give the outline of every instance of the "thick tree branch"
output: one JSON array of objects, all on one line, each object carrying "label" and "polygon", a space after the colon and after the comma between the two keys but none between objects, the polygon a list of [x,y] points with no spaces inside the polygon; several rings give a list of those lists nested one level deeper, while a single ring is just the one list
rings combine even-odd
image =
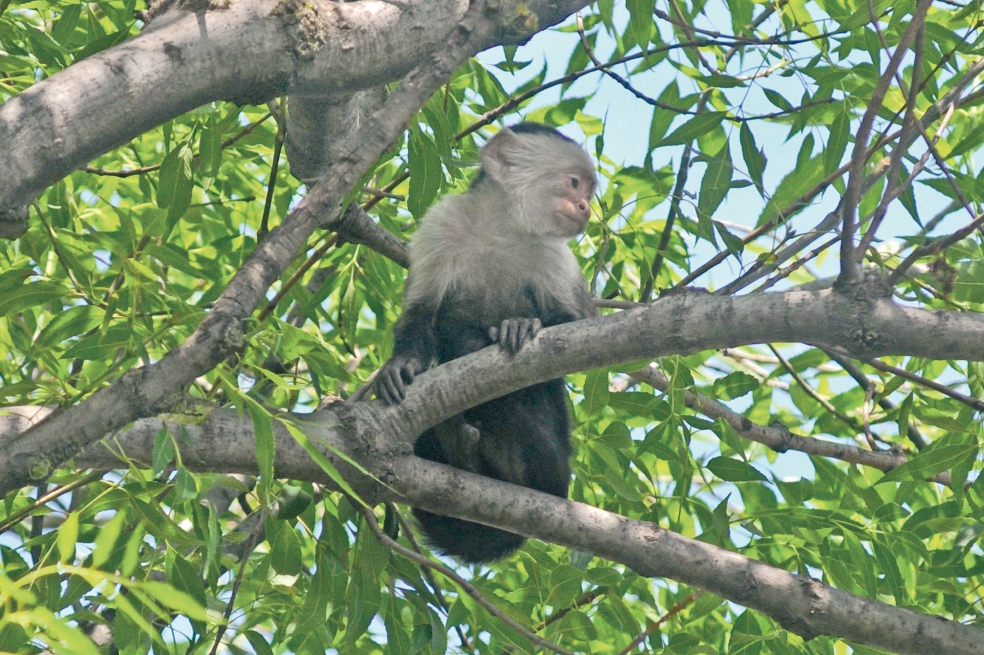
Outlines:
[{"label": "thick tree branch", "polygon": [[[437,370],[447,370],[447,379],[430,373],[418,377],[408,389],[408,397],[419,401],[385,409],[382,418],[386,428],[408,440],[430,426],[465,409],[518,388],[573,372],[644,359],[759,343],[799,342],[826,347],[839,347],[865,360],[878,355],[905,354],[932,359],[983,360],[984,356],[984,316],[962,312],[940,311],[933,312],[900,306],[880,295],[880,284],[859,284],[851,297],[838,291],[766,293],[737,297],[720,297],[695,291],[661,298],[651,306],[543,330],[533,343],[508,359],[493,348],[444,364]],[[423,407],[424,399],[433,399],[430,407]]]},{"label": "thick tree branch", "polygon": [[0,105],[0,230],[0,237],[16,237],[28,204],[50,185],[97,156],[176,116],[214,100],[260,103],[288,91],[294,93],[359,90],[399,79],[424,59],[433,47],[445,43],[469,4],[461,0],[337,3],[329,0],[233,2],[227,10],[198,12],[177,10],[161,16],[132,40],[80,61]]}]

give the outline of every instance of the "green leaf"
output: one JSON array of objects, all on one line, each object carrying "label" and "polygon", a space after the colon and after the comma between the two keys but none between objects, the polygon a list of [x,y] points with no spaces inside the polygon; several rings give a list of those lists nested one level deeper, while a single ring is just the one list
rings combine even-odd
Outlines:
[{"label": "green leaf", "polygon": [[168,579],[176,589],[186,594],[197,603],[198,609],[203,608],[207,605],[206,595],[199,568],[188,561],[178,553],[172,550],[168,554]]},{"label": "green leaf", "polygon": [[876,561],[881,572],[883,573],[885,582],[896,600],[896,604],[901,605],[905,603],[906,593],[904,584],[897,561],[895,556],[888,547],[878,540],[872,540],[871,545]]},{"label": "green leaf", "polygon": [[159,476],[174,460],[174,445],[170,434],[166,427],[163,427],[156,433],[153,448],[152,470],[155,477]]},{"label": "green leaf", "polygon": [[753,133],[746,122],[742,122],[740,129],[740,143],[744,160],[750,177],[761,195],[765,192],[762,178],[766,165],[766,158],[763,150],[758,149]]},{"label": "green leaf", "polygon": [[626,31],[631,34],[631,38],[643,51],[648,48],[650,37],[654,22],[653,15],[653,11],[655,4],[655,0],[626,0],[626,8],[629,12],[629,24]]},{"label": "green leaf", "polygon": [[714,380],[713,385],[713,393],[716,398],[722,400],[729,400],[740,397],[758,388],[761,384],[758,379],[748,374],[741,371],[735,371],[722,378]]},{"label": "green leaf", "polygon": [[212,179],[218,174],[222,158],[222,133],[216,123],[215,115],[211,114],[208,119],[200,134],[199,151],[199,159],[202,175]]},{"label": "green leaf", "polygon": [[709,112],[695,116],[675,130],[659,144],[659,146],[680,145],[686,144],[691,142],[701,135],[718,127],[727,115],[725,112]]},{"label": "green leaf", "polygon": [[162,583],[150,580],[145,580],[140,583],[139,587],[145,591],[156,601],[197,621],[205,621],[207,617],[206,611],[203,605],[199,605],[192,596]]},{"label": "green leaf", "polygon": [[389,655],[403,655],[411,652],[410,643],[410,636],[401,618],[400,611],[400,603],[394,594],[388,594],[387,607],[384,620],[387,642],[384,652]]},{"label": "green leaf", "polygon": [[443,177],[443,171],[438,151],[431,137],[415,129],[411,130],[409,144],[409,159],[408,163],[410,175],[409,192],[407,203],[407,207],[416,219],[420,220],[434,201],[440,188]]},{"label": "green leaf", "polygon": [[250,645],[257,655],[275,655],[273,650],[271,647],[262,635],[254,630],[247,630],[243,632]]},{"label": "green leaf", "polygon": [[699,82],[711,87],[724,88],[731,88],[743,86],[746,83],[734,77],[720,74],[711,74],[699,77]]},{"label": "green leaf", "polygon": [[745,462],[725,457],[718,456],[712,459],[705,465],[714,475],[723,480],[732,482],[755,481],[764,481],[768,479],[756,468]]},{"label": "green leaf", "polygon": [[65,6],[58,21],[55,24],[51,32],[51,37],[61,44],[67,44],[69,40],[73,36],[80,19],[82,4],[70,4]]},{"label": "green leaf", "polygon": [[117,511],[115,515],[106,523],[103,525],[96,536],[92,558],[92,566],[95,568],[101,568],[103,564],[107,562],[114,549],[125,522],[126,517],[123,511]]},{"label": "green leaf", "polygon": [[583,390],[585,398],[582,406],[589,416],[594,414],[599,411],[604,407],[608,405],[609,399],[609,376],[607,370],[596,370],[590,372],[586,375]]},{"label": "green leaf", "polygon": [[194,475],[182,467],[176,472],[174,483],[177,500],[181,502],[192,500],[197,497],[198,492],[196,480]]},{"label": "green leaf", "polygon": [[856,580],[869,597],[877,597],[877,581],[875,575],[873,557],[866,551],[861,542],[855,534],[848,530],[844,530],[842,534],[851,556],[852,566]]},{"label": "green leaf", "polygon": [[277,518],[282,521],[291,521],[296,518],[311,504],[313,497],[302,488],[298,486],[285,484],[278,499],[279,507],[277,514]]},{"label": "green leaf", "polygon": [[879,16],[887,9],[897,2],[897,0],[873,0],[871,9],[858,10],[850,14],[849,18],[841,22],[840,29],[846,31],[850,31],[858,28],[870,22],[872,14]]},{"label": "green leaf", "polygon": [[850,116],[845,106],[841,104],[841,110],[836,113],[830,128],[830,136],[824,154],[824,174],[829,174],[838,168],[845,152],[849,140]]},{"label": "green leaf", "polygon": [[771,103],[782,111],[788,111],[793,109],[793,106],[782,95],[775,91],[767,88],[763,90],[766,96]]},{"label": "green leaf", "polygon": [[898,434],[903,437],[907,438],[909,422],[909,417],[913,406],[914,394],[908,394],[899,407],[899,412],[897,424]]},{"label": "green leaf", "polygon": [[36,281],[38,282],[25,283],[22,287],[4,292],[0,298],[0,318],[21,312],[26,309],[58,300],[69,294],[69,289],[58,283],[46,281]]},{"label": "green leaf", "polygon": [[252,420],[256,442],[256,456],[261,478],[269,485],[274,478],[275,442],[271,417],[268,411],[250,398],[244,397],[247,409]]},{"label": "green leaf", "polygon": [[741,238],[734,234],[729,230],[719,221],[713,221],[714,228],[719,236],[721,236],[726,248],[731,255],[739,259],[744,250],[744,244]]},{"label": "green leaf", "polygon": [[284,523],[277,533],[275,540],[271,545],[270,557],[271,565],[276,572],[282,575],[295,576],[301,572],[302,565],[300,540],[294,528],[288,523]]},{"label": "green leaf", "polygon": [[63,563],[69,563],[74,561],[76,552],[76,544],[79,534],[79,517],[78,512],[71,512],[67,516],[57,531],[57,540],[59,555],[59,561]]},{"label": "green leaf", "polygon": [[582,572],[572,566],[562,564],[553,570],[550,576],[549,587],[549,595],[545,604],[557,608],[570,606],[578,595],[580,595],[583,578]]},{"label": "green leaf", "polygon": [[880,484],[888,482],[926,478],[947,470],[971,456],[976,456],[980,449],[977,443],[971,444],[947,445],[928,449],[920,453],[911,460],[887,473],[874,484]]},{"label": "green leaf", "polygon": [[[647,153],[650,153],[659,146],[669,127],[677,114],[661,107],[654,107],[649,132],[649,143]],[[678,83],[674,80],[662,91],[658,99],[660,103],[683,109],[687,108],[681,100]]]},{"label": "green leaf", "polygon": [[795,212],[803,209],[795,203],[815,187],[823,178],[822,155],[810,159],[807,164],[801,167],[794,168],[781,182],[759,217],[756,226],[760,226],[774,219],[780,213],[787,219]]},{"label": "green leaf", "polygon": [[633,416],[647,417],[652,408],[656,405],[658,401],[652,393],[648,393],[641,391],[636,391],[632,392],[610,392],[608,396],[608,406],[618,411],[623,411]]},{"label": "green leaf", "polygon": [[339,572],[335,571],[328,549],[323,540],[316,543],[317,572],[311,577],[310,584],[304,596],[302,616],[305,618],[298,624],[298,629],[317,629],[325,623],[327,609],[331,599],[332,585],[332,576],[336,576]]},{"label": "green leaf", "polygon": [[[365,503],[337,470],[335,466],[325,456],[311,441],[306,434],[291,422],[279,417],[279,421],[322,469],[348,496],[364,506],[368,507]],[[322,445],[362,474],[387,486],[358,463],[327,442],[323,442]]]},{"label": "green leaf", "polygon": [[957,277],[953,289],[953,299],[962,302],[984,303],[984,262],[979,259],[957,265]]},{"label": "green leaf", "polygon": [[700,186],[697,211],[700,217],[711,218],[728,194],[732,178],[733,166],[730,154],[730,149],[726,146],[717,155],[710,158]]},{"label": "green leaf", "polygon": [[176,220],[184,214],[190,204],[193,188],[193,176],[192,169],[193,155],[189,146],[186,143],[167,154],[161,164],[157,200],[159,207],[168,209],[168,222],[172,227]]},{"label": "green leaf", "polygon": [[89,305],[80,305],[69,308],[62,312],[55,314],[38,336],[35,342],[40,348],[50,348],[59,343],[88,331],[101,323],[105,316],[103,309]]}]

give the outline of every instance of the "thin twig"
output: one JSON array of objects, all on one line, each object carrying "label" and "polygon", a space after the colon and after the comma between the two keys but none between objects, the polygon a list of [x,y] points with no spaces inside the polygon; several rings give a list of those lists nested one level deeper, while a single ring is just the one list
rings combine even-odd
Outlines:
[{"label": "thin twig", "polygon": [[[85,166],[80,169],[85,172],[97,175],[125,178],[131,176],[144,174],[158,170],[161,164],[156,164],[149,166],[142,167],[135,169],[109,170]],[[221,148],[225,149],[249,134],[273,115],[268,113],[262,117],[222,143]],[[200,155],[195,154],[193,158],[198,159]]]},{"label": "thin twig", "polygon": [[[689,170],[693,148],[693,141],[688,141],[685,146],[682,154],[676,182],[670,206],[651,269],[649,277],[640,296],[640,302],[645,303],[650,302],[655,286],[655,281],[663,264],[665,253],[669,246],[676,218],[681,215],[680,206],[683,198],[684,190],[689,174]],[[700,102],[701,106],[705,105],[708,95],[706,91],[701,97]]]},{"label": "thin twig", "polygon": [[928,255],[935,255],[970,235],[984,223],[984,212],[971,222],[949,236],[930,240],[914,249],[890,275],[887,282],[893,288],[917,260]]},{"label": "thin twig", "polygon": [[[893,374],[938,392],[962,403],[978,411],[984,411],[984,401],[965,395],[937,382],[895,366],[884,363],[876,359],[865,360],[865,363],[880,371]],[[847,353],[842,353],[840,349],[833,349],[840,354],[847,356]]]},{"label": "thin twig", "polygon": [[102,470],[92,472],[88,475],[64,485],[58,486],[42,495],[33,502],[10,515],[0,526],[0,534],[12,528],[35,510],[65,494],[81,487],[86,486],[102,478],[107,472]]},{"label": "thin twig", "polygon": [[676,604],[642,633],[635,638],[627,647],[620,651],[618,655],[628,655],[633,652],[643,641],[660,627],[665,622],[694,602],[701,596],[703,592],[699,590],[692,593],[683,600]]},{"label": "thin twig", "polygon": [[[270,177],[262,215],[260,225],[257,232],[257,240],[262,239],[269,231],[269,218],[272,206],[274,191],[276,186],[281,155],[286,133],[286,129],[287,121],[283,120],[282,109],[278,121],[278,129],[273,141],[275,141],[271,167]],[[285,103],[282,102],[280,107],[284,107]],[[274,105],[273,100],[269,104]]]},{"label": "thin twig", "polygon": [[646,304],[629,301],[616,300],[605,298],[594,298],[592,301],[595,306],[601,308],[623,309],[624,310],[634,309],[647,306]]},{"label": "thin twig", "polygon": [[402,202],[406,200],[406,196],[389,193],[380,189],[376,189],[367,186],[363,186],[362,191],[377,198],[386,198]]},{"label": "thin twig", "polygon": [[258,321],[264,321],[283,298],[297,283],[310,268],[323,257],[332,246],[334,246],[338,239],[338,234],[336,233],[328,237],[324,243],[315,251],[281,287],[275,296],[260,312],[258,316]]},{"label": "thin twig", "polygon": [[[866,252],[874,238],[887,212],[889,204],[901,195],[928,160],[928,151],[923,157],[904,184],[897,178],[903,155],[907,152],[912,139],[910,135],[917,120],[915,110],[920,89],[918,84],[913,84],[908,94],[900,137],[891,155],[891,164],[887,173],[888,185],[881,201],[875,211],[870,224],[862,238],[856,251],[855,266],[861,266]],[[921,25],[917,30],[915,48],[915,58],[913,67],[914,79],[918,79],[918,75],[922,67],[924,44],[925,26]],[[886,52],[888,47],[876,21],[875,28]],[[896,81],[902,89],[905,85],[896,72]],[[874,12],[871,1],[868,0],[870,11]]]},{"label": "thin twig", "polygon": [[827,411],[856,432],[862,430],[852,419],[838,410],[826,399],[819,394],[795,369],[786,358],[781,355],[778,350],[771,344],[766,344],[769,349],[777,359],[779,363],[793,378],[802,389],[812,398],[824,407]]},{"label": "thin twig", "polygon": [[250,536],[248,544],[243,553],[237,575],[233,583],[233,587],[225,609],[223,613],[223,622],[218,626],[215,640],[208,655],[216,655],[223,636],[229,625],[236,598],[245,573],[245,569],[249,558],[265,525],[265,510],[261,510],[261,514]]},{"label": "thin twig", "polygon": [[765,291],[789,276],[797,270],[804,266],[839,241],[840,236],[835,236],[830,239],[805,255],[801,257],[788,266],[777,271],[775,275],[760,286],[754,289],[753,293],[760,293]]},{"label": "thin twig", "polygon": [[[411,525],[395,503],[389,502],[386,507],[396,516],[405,536],[416,552],[423,556],[423,551],[416,539]],[[421,565],[421,571],[430,586],[439,605],[444,611],[447,616],[450,607],[445,598],[441,588],[437,583],[430,568]],[[454,627],[465,650],[472,651],[473,646],[457,623]]]},{"label": "thin twig", "polygon": [[[697,392],[684,391],[684,405],[714,420],[721,419],[730,425],[740,437],[763,445],[778,453],[783,453],[791,450],[862,465],[887,473],[908,461],[904,452],[899,448],[877,451],[872,451],[851,445],[795,434],[778,420],[767,426],[757,424],[718,401]],[[644,369],[631,373],[631,377],[664,392],[670,389],[671,382],[668,376],[653,364]],[[949,487],[951,477],[948,472],[942,472],[928,479]]]},{"label": "thin twig", "polygon": [[67,276],[71,282],[77,293],[88,300],[88,297],[68,263],[67,259],[62,250],[57,235],[47,220],[38,203],[34,202],[32,204],[42,223],[58,260],[65,270]]},{"label": "thin twig", "polygon": [[[850,358],[828,350],[823,351],[857,382],[866,392],[876,386]],[[929,445],[929,441],[921,434],[916,426],[910,422],[907,426],[907,435],[917,449],[921,450]],[[888,412],[897,408],[895,403],[885,397],[880,397],[877,403]]]},{"label": "thin twig", "polygon": [[[919,0],[910,25],[901,36],[892,57],[874,90],[855,137],[855,146],[851,157],[847,188],[844,195],[842,211],[841,259],[840,282],[845,283],[853,283],[858,281],[860,275],[858,267],[855,263],[854,248],[854,234],[856,226],[856,215],[861,196],[861,186],[864,168],[867,162],[868,143],[875,118],[882,105],[890,84],[928,10],[931,0]],[[877,17],[872,16],[872,21],[877,21]]]},{"label": "thin twig", "polygon": [[609,587],[598,587],[579,596],[570,606],[562,608],[556,610],[548,617],[535,626],[534,630],[538,632],[555,622],[561,619],[573,610],[589,604],[609,591]]}]

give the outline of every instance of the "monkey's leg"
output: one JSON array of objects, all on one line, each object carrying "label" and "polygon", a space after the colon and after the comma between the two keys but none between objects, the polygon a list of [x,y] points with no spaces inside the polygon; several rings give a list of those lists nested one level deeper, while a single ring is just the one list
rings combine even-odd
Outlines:
[{"label": "monkey's leg", "polygon": [[477,448],[480,438],[480,430],[464,420],[464,416],[460,414],[438,425],[434,429],[438,442],[447,459],[447,463],[456,468],[472,472],[479,472]]}]

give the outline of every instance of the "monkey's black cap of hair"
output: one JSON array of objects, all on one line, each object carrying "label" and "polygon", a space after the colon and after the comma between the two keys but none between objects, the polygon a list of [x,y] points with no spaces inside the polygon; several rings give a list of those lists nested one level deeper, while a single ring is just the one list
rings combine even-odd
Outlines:
[{"label": "monkey's black cap of hair", "polygon": [[573,143],[575,142],[554,128],[550,126],[538,123],[530,122],[522,122],[508,127],[508,129],[517,134],[537,134],[551,136]]}]

